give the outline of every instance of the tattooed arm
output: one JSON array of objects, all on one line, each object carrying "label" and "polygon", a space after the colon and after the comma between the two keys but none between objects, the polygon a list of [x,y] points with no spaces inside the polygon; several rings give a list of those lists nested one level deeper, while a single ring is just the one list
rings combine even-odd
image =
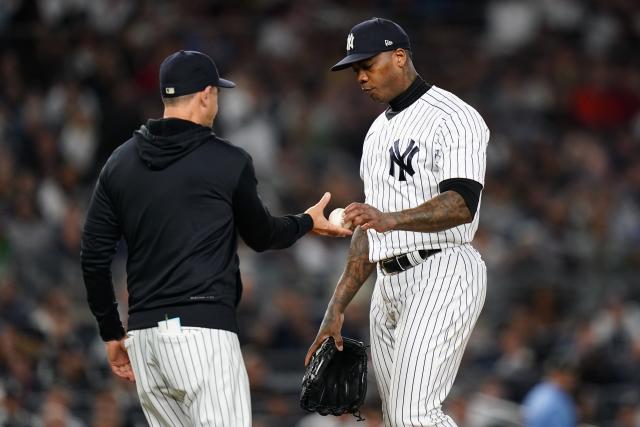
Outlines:
[{"label": "tattooed arm", "polygon": [[361,225],[363,230],[374,229],[379,232],[394,230],[399,230],[423,232],[435,232],[445,230],[472,221],[473,217],[463,197],[455,191],[447,191],[415,208],[396,212],[384,213],[367,204],[353,203],[345,209],[344,223],[351,222],[356,226]]},{"label": "tattooed arm", "polygon": [[357,228],[354,233],[349,250],[345,269],[337,285],[328,307],[330,309],[334,309],[340,312],[344,312],[347,306],[363,284],[370,275],[375,267],[375,263],[371,263],[368,258],[368,254],[369,250],[367,234],[361,228]]},{"label": "tattooed arm", "polygon": [[368,255],[368,241],[366,232],[359,227],[354,232],[352,238],[345,269],[337,285],[333,295],[329,303],[323,320],[315,340],[311,346],[305,358],[305,366],[309,363],[311,357],[326,338],[332,336],[338,349],[342,351],[342,342],[341,329],[344,318],[344,311],[355,295],[375,268],[375,263],[369,262]]}]

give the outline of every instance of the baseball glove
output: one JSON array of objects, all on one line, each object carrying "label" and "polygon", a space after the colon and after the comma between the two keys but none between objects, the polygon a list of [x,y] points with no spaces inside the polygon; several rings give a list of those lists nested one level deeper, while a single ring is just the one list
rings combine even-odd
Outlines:
[{"label": "baseball glove", "polygon": [[343,338],[343,350],[339,352],[335,346],[333,338],[329,337],[314,354],[306,369],[302,382],[300,405],[304,410],[311,412],[317,412],[321,415],[333,415],[337,416],[347,413],[353,414],[359,421],[364,420],[360,415],[359,409],[365,399],[367,384],[367,360],[366,347],[362,342],[348,338]]}]

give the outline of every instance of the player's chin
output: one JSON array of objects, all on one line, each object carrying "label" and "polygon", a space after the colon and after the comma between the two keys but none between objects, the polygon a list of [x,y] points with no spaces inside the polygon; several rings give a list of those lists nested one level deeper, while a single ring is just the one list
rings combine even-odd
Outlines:
[{"label": "player's chin", "polygon": [[384,102],[383,101],[381,98],[375,91],[371,90],[366,92],[369,97],[374,101],[380,103]]},{"label": "player's chin", "polygon": [[372,92],[368,92],[368,94],[372,100],[378,103],[386,104],[390,101],[386,97],[382,96],[376,92],[370,91]]}]

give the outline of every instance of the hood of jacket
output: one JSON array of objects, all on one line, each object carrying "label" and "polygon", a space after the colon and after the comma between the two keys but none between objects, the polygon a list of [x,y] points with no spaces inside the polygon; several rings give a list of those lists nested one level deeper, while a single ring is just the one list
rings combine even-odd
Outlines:
[{"label": "hood of jacket", "polygon": [[164,169],[196,149],[205,142],[213,135],[212,129],[189,121],[175,118],[167,118],[165,119],[150,119],[134,132],[136,145],[138,154],[147,167],[153,170],[159,170]]}]

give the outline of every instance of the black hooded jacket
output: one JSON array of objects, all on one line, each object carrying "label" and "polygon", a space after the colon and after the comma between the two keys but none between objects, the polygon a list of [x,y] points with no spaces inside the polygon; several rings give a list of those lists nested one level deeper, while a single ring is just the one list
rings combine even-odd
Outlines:
[{"label": "black hooded jacket", "polygon": [[237,331],[235,309],[241,294],[237,240],[238,233],[251,248],[258,251],[289,247],[313,227],[311,217],[306,214],[272,217],[257,194],[257,183],[251,157],[243,150],[217,137],[210,128],[179,119],[148,120],[133,137],[115,150],[102,169],[91,200],[82,236],[81,261],[90,308],[98,321],[101,337],[105,340],[119,339],[125,334],[117,310],[110,268],[119,241],[123,236],[128,247],[127,278],[129,311],[128,330],[152,327],[165,318],[180,317],[183,326],[196,326]]}]

